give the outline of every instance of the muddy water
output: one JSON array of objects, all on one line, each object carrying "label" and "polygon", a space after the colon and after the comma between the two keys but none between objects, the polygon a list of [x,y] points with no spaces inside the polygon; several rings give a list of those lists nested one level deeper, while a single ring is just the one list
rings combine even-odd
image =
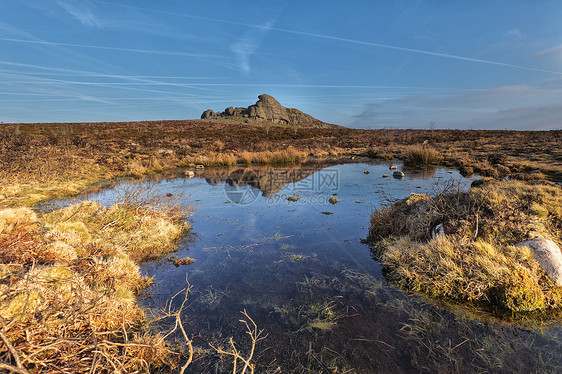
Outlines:
[{"label": "muddy water", "polygon": [[[454,178],[468,187],[470,180],[461,177],[456,171],[440,168],[423,173],[407,172],[403,179],[394,179],[388,164],[355,163],[346,165],[298,167],[211,169],[197,172],[194,178],[177,177],[159,180],[155,188],[163,194],[182,195],[198,208],[192,219],[193,230],[181,242],[176,257],[190,257],[196,260],[190,265],[176,267],[167,259],[143,265],[142,270],[156,281],[142,301],[147,308],[159,309],[188,282],[194,287],[183,315],[187,330],[204,354],[198,356],[188,372],[231,372],[229,359],[219,359],[209,344],[227,346],[230,336],[241,351],[249,352],[249,337],[241,320],[244,309],[267,336],[256,344],[256,372],[334,373],[483,372],[562,372],[560,327],[553,327],[539,331],[501,322],[486,314],[475,319],[468,308],[439,305],[403,291],[386,282],[379,264],[372,257],[368,246],[360,242],[367,235],[370,213],[390,198],[403,198],[412,193],[428,193],[439,183]],[[106,204],[114,202],[115,190],[109,189],[88,197]],[[330,197],[340,201],[335,204],[329,203]]]}]

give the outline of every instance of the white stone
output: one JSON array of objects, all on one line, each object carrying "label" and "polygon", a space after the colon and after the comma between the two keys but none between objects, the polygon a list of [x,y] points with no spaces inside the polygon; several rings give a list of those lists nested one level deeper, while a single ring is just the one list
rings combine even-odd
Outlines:
[{"label": "white stone", "polygon": [[558,286],[562,286],[562,253],[558,245],[552,240],[540,236],[536,238],[516,244],[516,246],[524,246],[529,248],[532,252],[535,258],[539,263],[542,268]]},{"label": "white stone", "polygon": [[444,227],[443,223],[439,223],[439,224],[435,226],[432,230],[432,238],[434,238],[438,236],[444,236],[445,234]]}]

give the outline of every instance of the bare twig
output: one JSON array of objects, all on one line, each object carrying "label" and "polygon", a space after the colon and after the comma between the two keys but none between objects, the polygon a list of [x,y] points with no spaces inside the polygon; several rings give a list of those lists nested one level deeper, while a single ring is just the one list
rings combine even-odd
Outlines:
[{"label": "bare twig", "polygon": [[3,369],[8,370],[13,373],[24,374],[29,374],[29,372],[27,370],[16,367],[8,364],[2,363],[0,363],[0,369]]},{"label": "bare twig", "polygon": [[242,319],[239,321],[245,324],[247,330],[246,333],[250,336],[251,342],[251,348],[248,357],[244,357],[240,351],[236,347],[232,337],[229,340],[230,350],[226,350],[221,347],[217,347],[211,346],[215,351],[221,355],[225,355],[232,356],[233,360],[233,374],[237,374],[237,364],[239,360],[243,362],[244,366],[240,372],[241,374],[245,374],[249,368],[251,373],[254,373],[254,365],[252,362],[257,342],[266,338],[267,336],[262,336],[263,330],[258,329],[257,325],[245,310],[241,312],[246,319]]},{"label": "bare twig", "polygon": [[16,350],[13,346],[2,330],[5,331],[6,327],[4,322],[1,318],[0,321],[2,325],[2,329],[0,332],[0,338],[4,343],[8,349],[12,356],[16,364],[18,371],[27,373],[22,364],[19,355]]}]

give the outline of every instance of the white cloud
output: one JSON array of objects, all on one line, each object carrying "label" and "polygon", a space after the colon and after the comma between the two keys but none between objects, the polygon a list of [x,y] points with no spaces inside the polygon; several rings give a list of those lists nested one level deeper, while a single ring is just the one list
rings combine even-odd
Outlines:
[{"label": "white cloud", "polygon": [[544,57],[551,58],[553,57],[559,60],[562,60],[562,44],[557,46],[547,49],[541,51],[536,54],[537,57]]},{"label": "white cloud", "polygon": [[359,127],[371,126],[382,127],[411,128],[427,128],[431,122],[436,122],[437,128],[484,129],[543,130],[562,129],[562,89],[548,89],[526,86],[506,86],[492,89],[470,90],[461,93],[445,94],[434,93],[407,97],[399,99],[388,100],[364,106],[362,113],[354,117],[352,125]]},{"label": "white cloud", "polygon": [[93,13],[87,1],[75,0],[60,0],[56,3],[61,7],[67,12],[74,17],[84,25],[91,27],[104,27],[104,23],[97,17]]},{"label": "white cloud", "polygon": [[515,39],[525,39],[526,37],[526,35],[520,30],[516,28],[515,28],[508,30],[505,34],[505,36]]},{"label": "white cloud", "polygon": [[234,52],[239,67],[244,74],[248,74],[251,70],[250,63],[250,59],[259,47],[275,23],[275,21],[271,20],[257,28],[253,28],[249,30],[231,46],[231,50]]}]

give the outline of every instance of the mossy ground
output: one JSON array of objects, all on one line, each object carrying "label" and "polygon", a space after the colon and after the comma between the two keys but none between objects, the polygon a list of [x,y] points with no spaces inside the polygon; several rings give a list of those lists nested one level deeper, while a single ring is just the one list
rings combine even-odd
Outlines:
[{"label": "mossy ground", "polygon": [[[448,299],[498,305],[506,309],[517,312],[557,308],[562,307],[562,287],[557,286],[539,265],[528,248],[513,245],[540,234],[552,238],[557,244],[562,244],[562,187],[547,182],[531,184],[519,181],[496,181],[488,180],[466,192],[452,185],[433,196],[415,195],[374,212],[371,218],[369,238],[373,243],[376,256],[384,266],[387,278],[393,282],[413,291]],[[444,235],[431,235],[436,225],[442,225]]]}]

